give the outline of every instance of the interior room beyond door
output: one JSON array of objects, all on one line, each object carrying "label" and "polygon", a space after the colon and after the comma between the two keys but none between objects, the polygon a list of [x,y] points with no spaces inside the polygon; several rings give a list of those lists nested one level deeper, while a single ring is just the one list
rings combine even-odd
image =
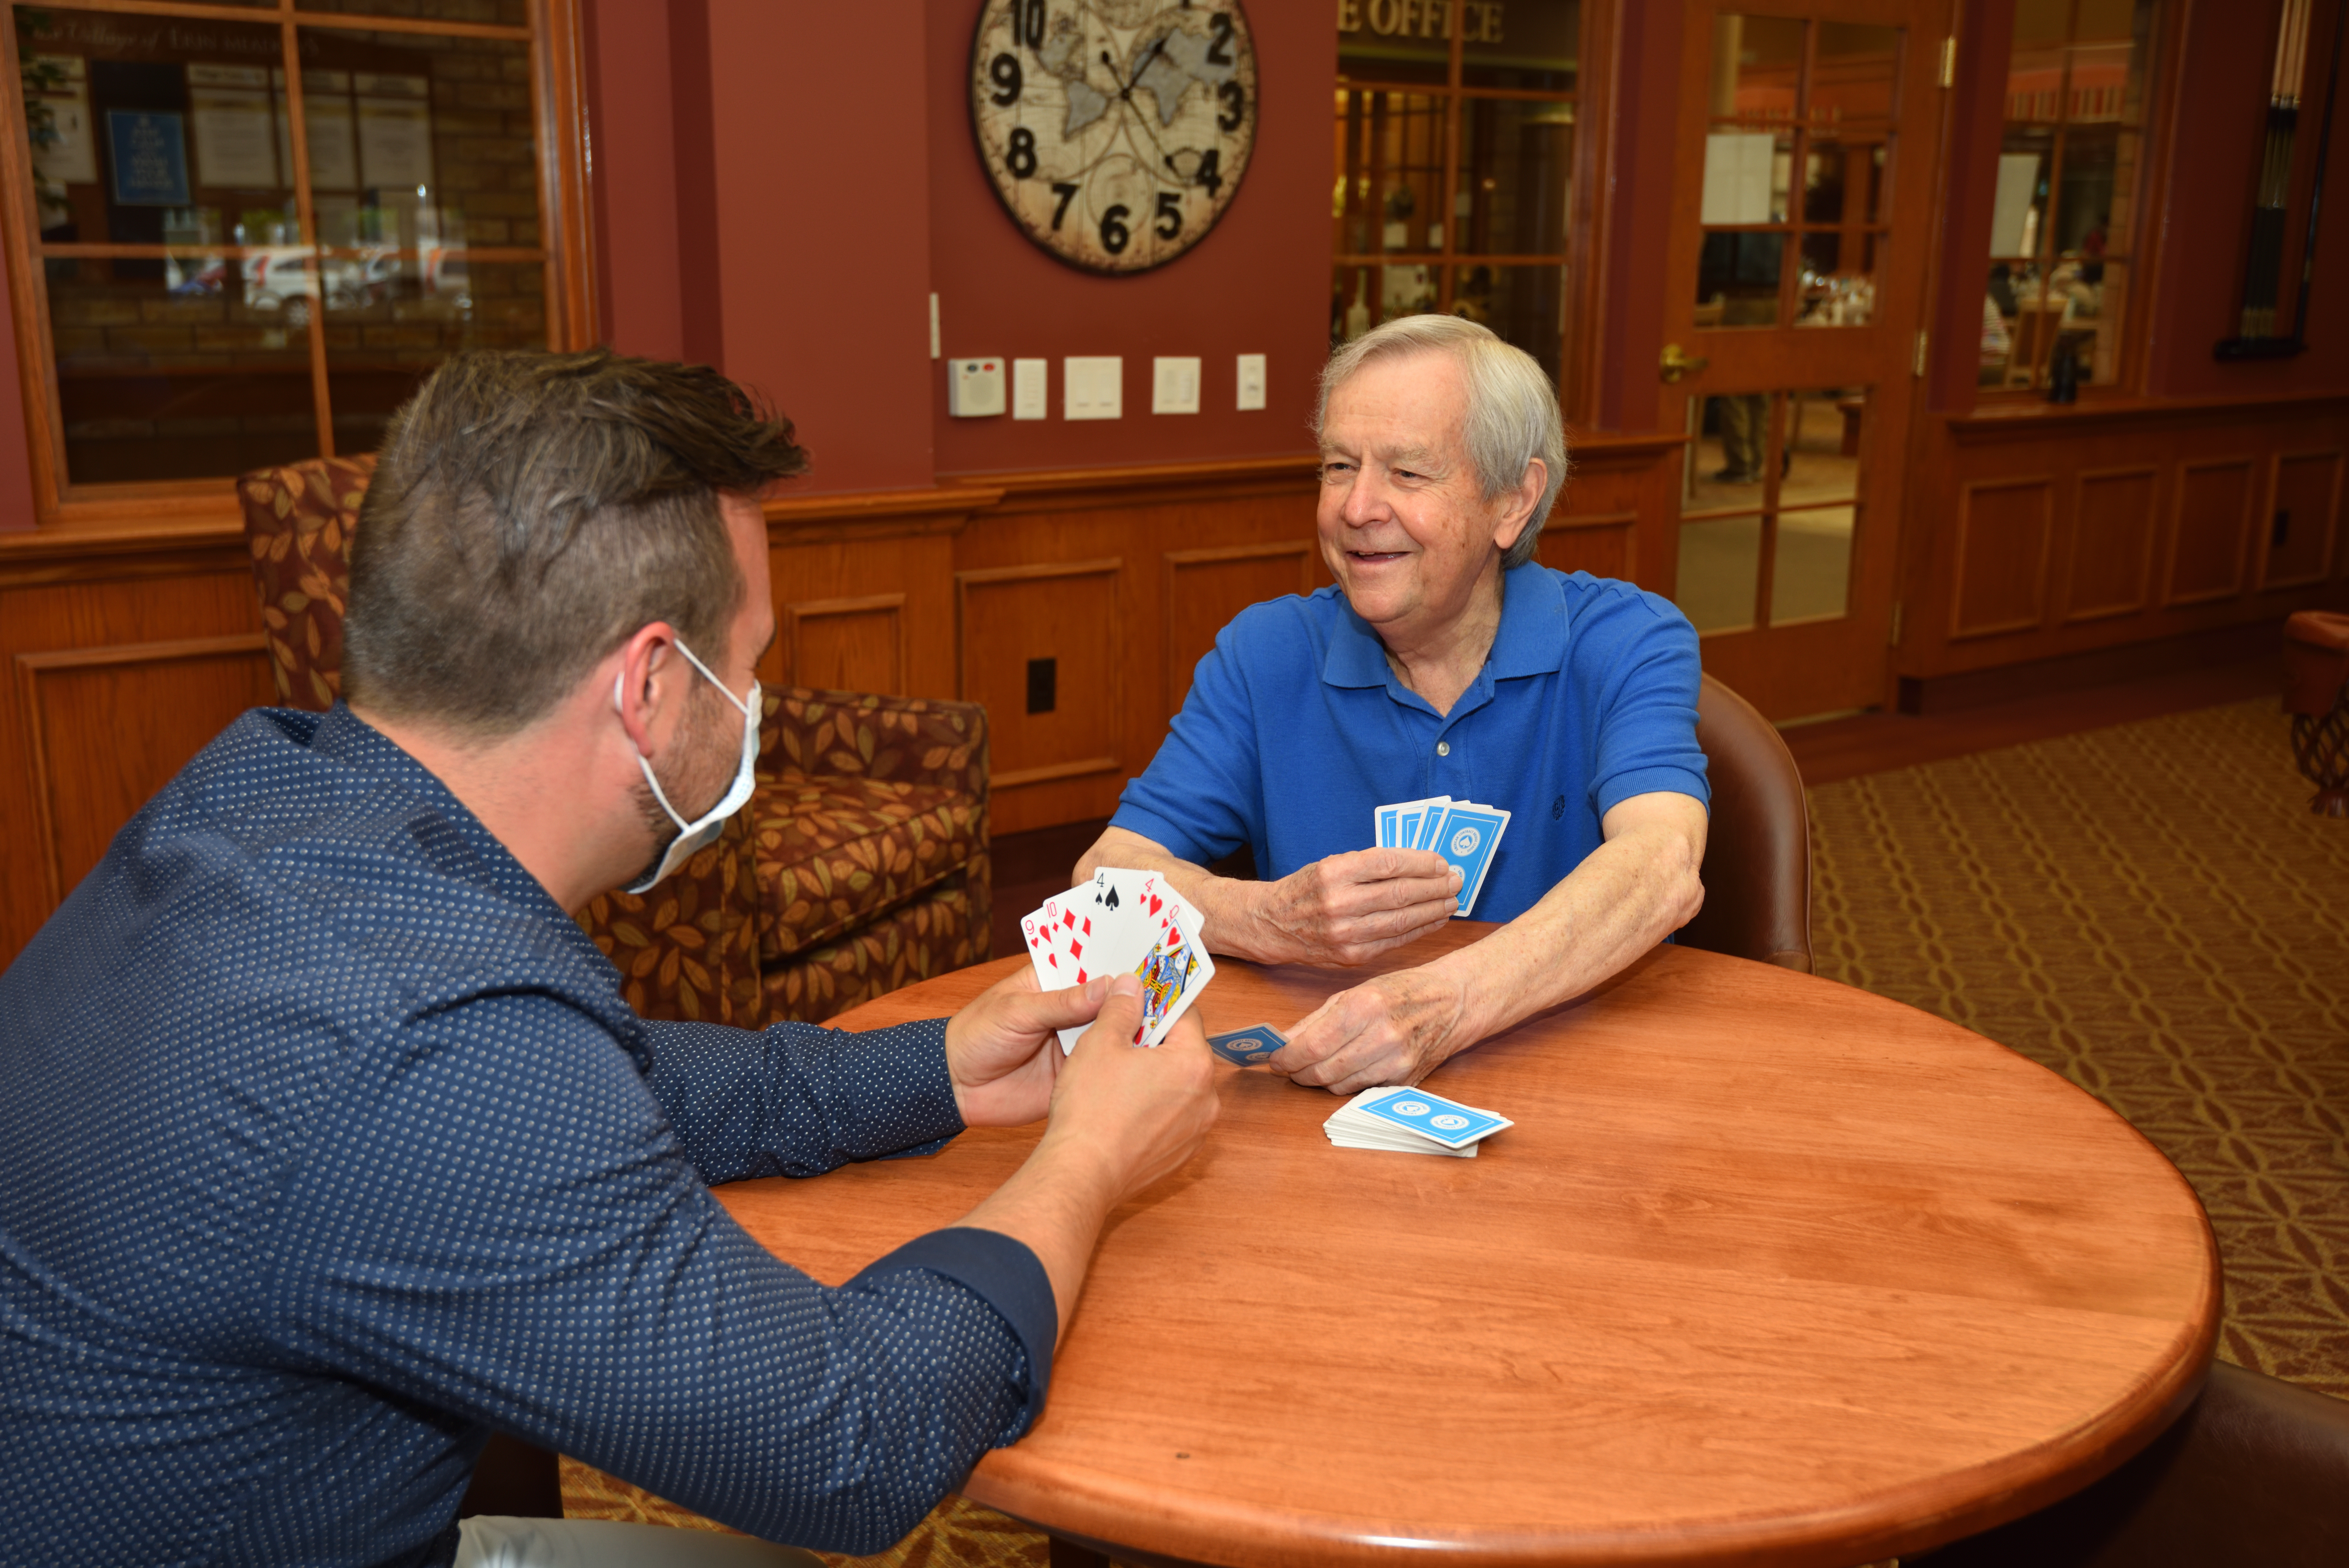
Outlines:
[{"label": "interior room beyond door", "polygon": [[1949,0],[1688,0],[1670,260],[1664,420],[1689,435],[1680,487],[1674,596],[1702,634],[1705,666],[1775,719],[1855,708],[1879,701],[1886,686],[1900,472],[1920,324],[1942,43],[1949,34]]}]

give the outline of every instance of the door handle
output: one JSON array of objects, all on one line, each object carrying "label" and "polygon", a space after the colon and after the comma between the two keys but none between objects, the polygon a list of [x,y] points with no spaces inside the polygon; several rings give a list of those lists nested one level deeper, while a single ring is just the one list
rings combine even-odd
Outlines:
[{"label": "door handle", "polygon": [[1686,355],[1676,342],[1665,345],[1660,358],[1660,373],[1661,380],[1667,384],[1678,384],[1685,375],[1701,372],[1710,365],[1709,357]]}]

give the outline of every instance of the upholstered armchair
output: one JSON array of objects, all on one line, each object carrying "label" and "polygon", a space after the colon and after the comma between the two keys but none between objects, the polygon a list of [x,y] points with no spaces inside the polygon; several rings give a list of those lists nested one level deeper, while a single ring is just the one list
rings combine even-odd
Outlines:
[{"label": "upholstered armchair", "polygon": [[[816,1022],[909,983],[988,957],[988,752],[985,711],[976,705],[787,687],[766,693],[757,788],[750,803],[688,865],[638,898],[615,890],[592,901],[579,923],[623,974],[626,996],[642,1016],[761,1026],[783,1018]],[[238,483],[277,692],[288,706],[323,712],[338,696],[350,546],[373,458],[316,459],[247,474]]]}]

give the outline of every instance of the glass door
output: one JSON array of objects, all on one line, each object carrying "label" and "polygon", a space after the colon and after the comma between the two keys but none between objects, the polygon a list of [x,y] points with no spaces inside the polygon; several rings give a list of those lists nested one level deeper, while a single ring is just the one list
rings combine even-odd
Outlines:
[{"label": "glass door", "polygon": [[1705,666],[1776,719],[1852,709],[1882,700],[1887,682],[1901,458],[1917,369],[1942,42],[1951,23],[1948,0],[1689,0],[1669,284],[1664,418],[1689,434],[1680,490],[1674,597],[1700,631]]}]

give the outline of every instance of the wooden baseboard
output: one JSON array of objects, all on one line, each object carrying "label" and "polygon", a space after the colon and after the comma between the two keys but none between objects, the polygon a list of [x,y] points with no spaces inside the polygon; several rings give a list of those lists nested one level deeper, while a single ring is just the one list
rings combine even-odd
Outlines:
[{"label": "wooden baseboard", "polygon": [[2175,637],[2137,642],[2049,658],[1935,677],[1901,676],[1899,683],[1898,710],[1904,715],[1927,716],[1972,709],[2028,697],[2085,689],[2142,677],[2281,655],[2282,615]]}]

